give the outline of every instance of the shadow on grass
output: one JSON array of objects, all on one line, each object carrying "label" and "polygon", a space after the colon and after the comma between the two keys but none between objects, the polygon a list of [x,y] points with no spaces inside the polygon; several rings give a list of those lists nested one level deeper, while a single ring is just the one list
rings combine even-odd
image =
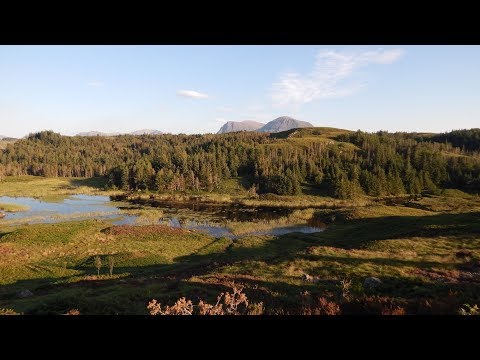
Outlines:
[{"label": "shadow on grass", "polygon": [[[332,226],[324,232],[313,234],[292,233],[277,237],[245,237],[211,252],[204,247],[203,252],[175,258],[173,263],[144,264],[128,266],[114,266],[114,274],[122,274],[120,278],[110,278],[106,276],[95,278],[96,272],[91,257],[77,265],[75,278],[89,277],[68,283],[74,278],[49,278],[24,280],[0,287],[0,307],[14,307],[18,304],[29,313],[56,311],[65,311],[78,305],[82,313],[145,313],[146,305],[153,297],[170,303],[182,296],[203,296],[209,300],[220,292],[227,290],[232,281],[247,284],[253,301],[267,301],[273,306],[284,304],[287,309],[298,301],[297,295],[304,291],[335,291],[338,282],[328,279],[317,279],[316,283],[299,283],[300,278],[288,283],[281,280],[274,282],[240,273],[233,275],[220,274],[217,270],[223,266],[241,266],[253,260],[263,261],[271,266],[299,258],[348,263],[355,267],[365,262],[396,267],[412,266],[420,268],[438,266],[436,262],[418,262],[400,259],[336,257],[319,255],[307,255],[306,249],[312,246],[329,246],[347,249],[361,248],[372,242],[412,236],[434,237],[447,235],[463,239],[467,236],[480,234],[480,213],[445,214],[419,217],[405,217],[399,216],[359,219]],[[477,284],[466,282],[451,283],[431,282],[401,277],[386,278],[380,275],[385,285],[376,293],[391,296],[401,296],[413,300],[424,297],[446,296],[453,291],[459,293],[458,299],[478,299]],[[34,292],[34,297],[18,300],[17,292],[26,288]],[[335,278],[335,269],[331,268],[330,278]],[[192,277],[202,277],[201,281]]]},{"label": "shadow on grass", "polygon": [[480,234],[480,212],[472,212],[468,213],[444,213],[428,216],[392,216],[384,217],[355,219],[339,224],[335,224],[328,229],[324,233],[309,235],[315,237],[319,240],[319,245],[325,245],[348,249],[355,249],[362,248],[375,241],[406,238],[411,237],[419,237],[434,238],[442,236],[457,236],[463,238],[469,235],[476,235]]},{"label": "shadow on grass", "polygon": [[85,187],[90,187],[98,189],[104,189],[107,183],[107,179],[104,177],[91,177],[93,178],[77,179],[69,179],[69,181],[72,186],[78,187],[87,186]]},{"label": "shadow on grass", "polygon": [[[2,242],[2,238],[7,235],[13,232],[13,229],[12,231],[8,231],[4,232],[5,231],[0,232],[0,243]],[[1,255],[1,251],[0,253]]]}]

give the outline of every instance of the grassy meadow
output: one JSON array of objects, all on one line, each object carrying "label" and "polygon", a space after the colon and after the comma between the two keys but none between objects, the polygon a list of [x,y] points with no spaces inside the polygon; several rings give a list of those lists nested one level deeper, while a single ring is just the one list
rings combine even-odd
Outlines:
[{"label": "grassy meadow", "polygon": [[[75,308],[82,314],[148,314],[147,305],[153,299],[169,305],[184,296],[196,303],[200,299],[215,303],[218,294],[231,289],[233,285],[242,286],[250,301],[263,303],[267,314],[455,314],[466,304],[480,304],[480,197],[453,190],[446,190],[439,195],[425,196],[418,199],[367,199],[354,204],[344,204],[337,201],[335,205],[301,210],[291,213],[291,222],[314,218],[329,225],[324,232],[310,234],[292,233],[280,236],[244,236],[235,240],[213,237],[193,231],[170,228],[164,225],[113,226],[109,221],[88,220],[43,224],[11,226],[0,221],[0,308],[3,313],[13,312],[27,314],[63,314]],[[0,195],[8,195],[61,196],[71,193],[104,194],[97,182],[78,179],[50,179],[23,177],[16,181],[11,177],[0,185]],[[366,286],[365,279],[376,276],[382,283],[375,287]],[[148,220],[150,216],[146,208],[133,210]],[[239,234],[249,224],[231,224]],[[101,265],[98,270],[94,262],[98,255]],[[250,225],[261,228],[269,223]],[[32,293],[27,296],[21,294],[27,290]]]},{"label": "grassy meadow", "polygon": [[52,201],[61,200],[70,195],[82,194],[91,195],[105,195],[118,194],[119,192],[104,190],[106,182],[103,178],[50,178],[26,175],[17,177],[9,176],[4,178],[0,183],[0,196],[21,197],[26,197],[39,198],[46,201],[50,200]]},{"label": "grassy meadow", "polygon": [[9,212],[17,212],[24,211],[28,210],[28,207],[15,204],[8,204],[0,203],[0,211]]}]

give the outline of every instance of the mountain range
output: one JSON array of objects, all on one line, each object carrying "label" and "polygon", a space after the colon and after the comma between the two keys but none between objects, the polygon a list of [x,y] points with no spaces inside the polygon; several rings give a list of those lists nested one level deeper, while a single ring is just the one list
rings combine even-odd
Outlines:
[{"label": "mountain range", "polygon": [[231,132],[244,131],[249,131],[266,132],[273,133],[285,131],[290,130],[296,128],[300,128],[313,127],[312,123],[297,120],[293,118],[286,116],[282,116],[271,121],[266,124],[261,123],[253,121],[239,121],[241,122],[230,121],[226,123],[222,126],[218,132],[220,134]]},{"label": "mountain range", "polygon": [[[113,136],[124,135],[124,133],[115,132],[113,133],[107,133],[95,131],[91,131],[89,132],[82,132],[75,135],[78,136]],[[141,130],[134,131],[126,134],[130,135],[160,135],[164,133],[162,132],[157,130],[145,129]]]},{"label": "mountain range", "polygon": [[4,140],[9,141],[16,140],[16,139],[11,137],[0,135],[0,140]]},{"label": "mountain range", "polygon": [[[297,128],[315,127],[311,123],[304,121],[297,120],[291,117],[283,116],[275,119],[265,124],[260,122],[250,120],[240,121],[229,121],[224,124],[216,134],[220,134],[243,131],[252,131],[274,133],[281,132]],[[102,136],[107,137],[123,135],[159,135],[164,134],[162,131],[149,129],[144,129],[126,133],[114,132],[108,133],[97,131],[81,132],[75,135],[76,136],[90,137],[95,136]],[[1,135],[0,135],[0,140],[16,140],[13,138]]]}]

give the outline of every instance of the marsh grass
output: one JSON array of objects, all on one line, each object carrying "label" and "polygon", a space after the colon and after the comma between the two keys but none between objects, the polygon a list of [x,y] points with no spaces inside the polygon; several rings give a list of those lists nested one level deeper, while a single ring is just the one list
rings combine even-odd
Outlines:
[{"label": "marsh grass", "polygon": [[69,195],[79,194],[92,195],[114,195],[122,192],[116,191],[105,191],[106,180],[102,178],[49,178],[34,176],[9,176],[4,178],[0,185],[0,196],[18,196],[48,199],[57,201],[62,200]]},{"label": "marsh grass", "polygon": [[27,225],[28,224],[53,223],[82,220],[91,219],[111,218],[111,220],[121,220],[122,216],[115,217],[118,213],[115,209],[110,212],[103,211],[79,213],[65,214],[39,215],[28,216],[18,219],[13,219],[3,220],[3,224],[11,226]]},{"label": "marsh grass", "polygon": [[295,210],[289,215],[270,220],[260,220],[248,222],[244,222],[226,221],[226,226],[234,235],[238,235],[252,233],[259,231],[264,231],[283,226],[306,225],[308,221],[312,219],[315,213],[315,209],[308,208],[310,209]]},{"label": "marsh grass", "polygon": [[134,208],[129,209],[127,208],[121,209],[120,212],[122,214],[132,216],[136,216],[135,223],[139,225],[144,225],[155,224],[159,223],[164,216],[163,210],[149,207],[141,208],[142,209]]},{"label": "marsh grass", "polygon": [[1,203],[0,204],[0,211],[11,212],[20,212],[29,210],[29,207],[15,204]]},{"label": "marsh grass", "polygon": [[[0,308],[27,314],[64,314],[75,308],[82,314],[148,314],[147,305],[153,298],[164,304],[173,304],[183,296],[196,302],[201,299],[213,305],[218,294],[230,290],[232,282],[244,288],[250,301],[260,303],[266,314],[359,314],[455,314],[466,304],[479,304],[478,279],[480,255],[480,201],[476,195],[447,191],[438,195],[423,196],[417,200],[403,199],[397,204],[389,205],[386,199],[370,200],[357,204],[336,202],[334,207],[299,209],[274,225],[306,222],[312,216],[328,220],[329,227],[321,233],[307,234],[293,233],[280,236],[244,236],[235,240],[223,238],[218,239],[196,232],[153,225],[116,227],[104,220],[88,220],[57,223],[10,226],[2,220],[0,227]],[[96,255],[107,261],[109,256],[114,256],[115,274],[108,275],[106,270],[98,276],[93,262]],[[383,284],[376,289],[364,288],[364,279],[372,276],[380,278]],[[25,288],[31,290],[35,296],[22,299],[17,293]],[[280,203],[282,198],[267,197],[262,200]],[[306,297],[312,300],[309,306],[304,303]],[[255,226],[273,226],[269,222]],[[305,273],[314,281],[305,281]],[[304,198],[300,196],[296,201],[300,204]]]}]

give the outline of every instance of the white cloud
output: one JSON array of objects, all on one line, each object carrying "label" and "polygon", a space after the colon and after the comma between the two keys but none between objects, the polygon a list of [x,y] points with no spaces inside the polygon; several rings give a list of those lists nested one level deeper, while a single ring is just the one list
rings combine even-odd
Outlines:
[{"label": "white cloud", "polygon": [[178,92],[177,90],[177,95],[191,98],[198,99],[204,99],[210,97],[206,94],[191,90],[179,90]]},{"label": "white cloud", "polygon": [[104,85],[104,83],[100,81],[96,80],[92,81],[90,81],[86,84],[89,86],[94,87],[103,87]]},{"label": "white cloud", "polygon": [[230,121],[224,118],[215,118],[216,123],[217,122],[224,123]]},{"label": "white cloud", "polygon": [[322,50],[317,55],[313,70],[308,74],[304,75],[294,72],[282,74],[278,82],[274,83],[272,87],[271,97],[275,105],[302,104],[321,99],[346,96],[357,90],[360,86],[349,84],[341,84],[358,68],[372,64],[390,64],[397,60],[403,55],[404,51],[400,49],[385,50],[380,49],[373,51],[368,51],[357,53],[344,53],[331,50]]}]

